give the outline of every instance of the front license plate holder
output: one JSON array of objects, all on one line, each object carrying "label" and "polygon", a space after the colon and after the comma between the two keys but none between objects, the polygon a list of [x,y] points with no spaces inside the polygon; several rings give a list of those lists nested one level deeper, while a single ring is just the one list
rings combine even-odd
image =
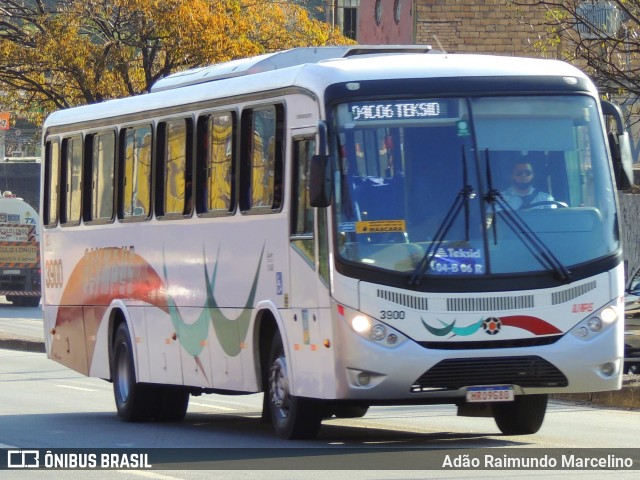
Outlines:
[{"label": "front license plate holder", "polygon": [[482,386],[468,387],[466,391],[466,400],[468,403],[489,402],[510,402],[514,400],[514,388],[510,385],[494,385],[492,386]]}]

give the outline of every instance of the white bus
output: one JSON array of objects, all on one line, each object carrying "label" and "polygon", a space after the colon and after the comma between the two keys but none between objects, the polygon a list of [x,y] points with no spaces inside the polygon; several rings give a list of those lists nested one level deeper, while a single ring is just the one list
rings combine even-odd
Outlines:
[{"label": "white bus", "polygon": [[[44,323],[48,357],[79,372],[113,382],[117,413],[126,421],[183,420],[190,395],[264,393],[263,417],[282,438],[313,438],[326,418],[363,416],[372,404],[456,404],[460,415],[490,416],[505,434],[537,433],[543,421],[549,394],[620,389],[623,354],[623,272],[614,171],[601,104],[595,86],[576,68],[558,61],[428,53],[428,48],[325,47],[297,49],[180,73],[159,81],[149,94],[59,111],[45,122],[41,207]],[[544,196],[534,202],[523,193],[514,203],[512,179],[528,177],[525,193]],[[629,140],[621,128],[613,137],[626,160]]]}]

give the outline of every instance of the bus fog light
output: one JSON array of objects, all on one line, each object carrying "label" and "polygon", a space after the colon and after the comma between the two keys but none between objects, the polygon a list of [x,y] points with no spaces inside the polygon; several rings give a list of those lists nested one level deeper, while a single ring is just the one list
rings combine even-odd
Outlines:
[{"label": "bus fog light", "polygon": [[602,330],[603,324],[601,319],[596,317],[593,317],[589,319],[588,324],[589,329],[594,332],[598,332]]},{"label": "bus fog light", "polygon": [[615,373],[616,369],[615,363],[609,362],[608,363],[602,364],[599,368],[601,375],[606,377],[610,377]]},{"label": "bus fog light", "polygon": [[351,321],[351,325],[354,331],[361,333],[368,331],[371,327],[371,322],[367,317],[360,315],[356,315]]},{"label": "bus fog light", "polygon": [[392,345],[397,343],[398,339],[398,336],[395,334],[389,334],[389,336],[387,338],[387,342]]},{"label": "bus fog light", "polygon": [[377,341],[379,341],[383,340],[386,336],[386,329],[383,325],[377,324],[372,328],[371,333],[371,338]]},{"label": "bus fog light", "polygon": [[369,374],[365,372],[359,372],[357,376],[357,381],[360,386],[367,386],[371,383],[371,378]]},{"label": "bus fog light", "polygon": [[577,334],[581,337],[587,337],[589,332],[587,328],[588,327],[582,326],[577,330]]}]

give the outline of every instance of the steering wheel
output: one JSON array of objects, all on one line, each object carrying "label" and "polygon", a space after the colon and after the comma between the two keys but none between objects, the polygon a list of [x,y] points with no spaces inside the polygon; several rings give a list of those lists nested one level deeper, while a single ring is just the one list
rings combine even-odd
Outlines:
[{"label": "steering wheel", "polygon": [[548,200],[546,201],[542,201],[531,203],[529,205],[522,209],[523,210],[533,209],[534,208],[540,206],[555,206],[558,208],[568,208],[568,207],[567,203],[554,200]]}]

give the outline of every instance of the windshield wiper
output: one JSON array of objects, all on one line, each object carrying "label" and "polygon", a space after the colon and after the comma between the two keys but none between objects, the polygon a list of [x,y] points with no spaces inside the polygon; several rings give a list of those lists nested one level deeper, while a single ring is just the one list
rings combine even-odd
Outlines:
[{"label": "windshield wiper", "polygon": [[464,145],[462,148],[463,184],[454,201],[438,228],[430,246],[421,260],[414,270],[408,282],[408,286],[418,285],[422,277],[428,270],[432,261],[439,249],[453,223],[457,217],[463,206],[465,210],[465,240],[469,241],[469,227],[470,221],[469,200],[475,196],[473,188],[468,181],[468,171]]},{"label": "windshield wiper", "polygon": [[484,196],[485,201],[491,205],[493,226],[494,244],[497,244],[496,204],[504,213],[503,217],[506,223],[532,254],[545,268],[553,270],[559,279],[568,283],[571,279],[571,273],[560,261],[550,248],[544,243],[520,216],[514,208],[504,199],[499,190],[495,189],[493,185],[489,157],[489,148],[485,150],[486,158],[488,192]]}]

